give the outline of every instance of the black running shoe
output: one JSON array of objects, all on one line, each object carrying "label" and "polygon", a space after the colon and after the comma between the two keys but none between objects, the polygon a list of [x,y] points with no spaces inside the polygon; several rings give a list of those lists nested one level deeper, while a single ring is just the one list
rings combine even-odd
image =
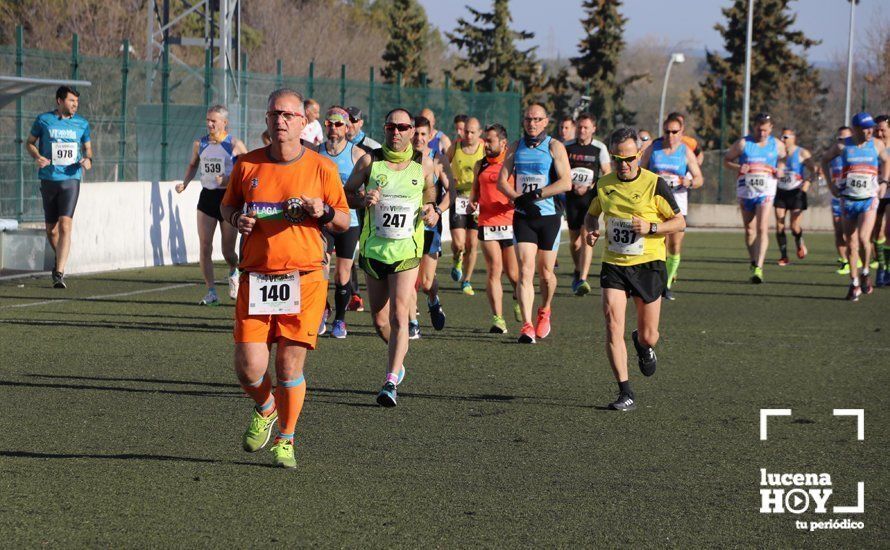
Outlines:
[{"label": "black running shoe", "polygon": [[446,321],[446,316],[444,312],[440,303],[436,303],[435,305],[428,305],[431,323],[433,327],[436,331],[440,331],[445,327]]},{"label": "black running shoe", "polygon": [[54,271],[53,270],[52,275],[53,288],[60,289],[66,289],[67,287],[64,278],[64,274],[60,272]]},{"label": "black running shoe", "polygon": [[651,376],[655,373],[657,365],[657,357],[654,351],[651,347],[644,347],[639,342],[638,335],[638,331],[634,330],[632,334],[632,340],[638,356],[638,363],[640,370],[644,376]]},{"label": "black running shoe", "polygon": [[620,392],[616,400],[608,405],[608,408],[612,410],[625,411],[630,411],[635,409],[636,407],[635,401],[633,396],[623,392]]},{"label": "black running shoe", "polygon": [[859,286],[855,286],[852,284],[850,284],[846,298],[846,300],[855,302],[858,301],[861,294],[861,290]]},{"label": "black running shoe", "polygon": [[397,404],[397,394],[396,385],[391,382],[386,382],[379,393],[376,400],[377,404],[384,407],[395,407]]}]

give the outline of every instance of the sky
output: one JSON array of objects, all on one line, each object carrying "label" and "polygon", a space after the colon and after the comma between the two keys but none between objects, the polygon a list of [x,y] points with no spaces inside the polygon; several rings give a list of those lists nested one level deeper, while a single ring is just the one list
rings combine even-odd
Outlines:
[{"label": "sky", "polygon": [[[664,41],[678,49],[693,52],[697,51],[722,49],[722,38],[713,27],[717,23],[725,20],[720,9],[732,5],[732,0],[624,0],[622,12],[629,20],[626,26],[626,43],[651,36]],[[576,55],[578,43],[583,33],[580,21],[583,16],[581,0],[514,0],[510,2],[514,29],[532,30],[537,36],[527,44],[537,45],[540,58],[560,57],[564,58]],[[812,63],[820,64],[846,58],[848,38],[850,3],[846,0],[800,0],[791,3],[791,8],[797,15],[796,28],[805,32],[810,38],[822,40],[821,44],[810,49],[809,58]],[[492,0],[419,0],[426,10],[430,21],[444,31],[453,30],[459,17],[468,16],[466,5],[485,11],[490,10]],[[861,0],[856,8],[855,27],[859,36],[863,36],[863,31],[879,13],[890,14],[890,8],[878,6],[886,0]]]}]

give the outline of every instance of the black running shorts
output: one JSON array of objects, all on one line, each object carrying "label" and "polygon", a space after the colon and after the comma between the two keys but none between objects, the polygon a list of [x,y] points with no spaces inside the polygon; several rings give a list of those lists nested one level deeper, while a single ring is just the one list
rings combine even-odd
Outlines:
[{"label": "black running shorts", "polygon": [[197,209],[208,216],[214,218],[219,221],[222,221],[220,209],[221,202],[225,193],[226,189],[211,189],[203,188],[200,194],[198,202]]},{"label": "black running shorts", "polygon": [[792,190],[784,190],[778,189],[774,201],[775,208],[780,208],[788,210],[807,210],[807,194],[800,188]]},{"label": "black running shorts", "polygon": [[353,259],[361,231],[361,226],[354,226],[341,233],[334,233],[330,232],[326,229],[322,230],[326,245],[326,251],[329,255],[336,250],[336,257],[343,259]]},{"label": "black running shorts", "polygon": [[604,262],[601,268],[600,279],[602,288],[611,288],[625,291],[628,296],[638,296],[646,303],[651,303],[660,298],[666,286],[667,278],[665,261],[658,260],[630,266],[621,266]]},{"label": "black running shorts", "polygon": [[47,180],[41,180],[41,185],[40,189],[41,193],[46,223],[53,224],[57,223],[60,217],[73,217],[78,200],[80,187],[80,180],[74,179],[68,179],[59,181]]},{"label": "black running shorts", "polygon": [[537,244],[539,250],[556,251],[560,242],[560,233],[562,217],[560,214],[547,215],[528,218],[516,212],[513,219],[514,239],[516,243],[523,243],[525,242]]},{"label": "black running shorts", "polygon": [[575,231],[580,230],[583,226],[585,217],[592,201],[597,194],[593,187],[588,192],[581,196],[577,195],[572,191],[566,192],[566,217],[568,228]]}]

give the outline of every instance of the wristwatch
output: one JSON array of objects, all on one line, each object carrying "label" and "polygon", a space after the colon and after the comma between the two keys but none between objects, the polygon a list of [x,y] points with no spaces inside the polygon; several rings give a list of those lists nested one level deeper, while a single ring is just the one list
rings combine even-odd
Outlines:
[{"label": "wristwatch", "polygon": [[654,223],[651,223],[650,225],[649,234],[652,235],[656,234],[658,229],[658,224]]},{"label": "wristwatch", "polygon": [[438,204],[433,204],[433,208],[436,213],[440,216],[442,215],[442,211]]}]

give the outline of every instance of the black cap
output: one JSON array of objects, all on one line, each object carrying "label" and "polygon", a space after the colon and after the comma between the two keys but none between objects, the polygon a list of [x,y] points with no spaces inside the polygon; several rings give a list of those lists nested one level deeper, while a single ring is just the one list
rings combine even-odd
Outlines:
[{"label": "black cap", "polygon": [[756,123],[760,123],[764,122],[771,121],[771,117],[769,114],[765,113],[758,113],[754,118],[754,122]]},{"label": "black cap", "polygon": [[348,114],[351,122],[355,123],[363,118],[363,114],[361,109],[357,107],[352,106],[345,108]]}]

